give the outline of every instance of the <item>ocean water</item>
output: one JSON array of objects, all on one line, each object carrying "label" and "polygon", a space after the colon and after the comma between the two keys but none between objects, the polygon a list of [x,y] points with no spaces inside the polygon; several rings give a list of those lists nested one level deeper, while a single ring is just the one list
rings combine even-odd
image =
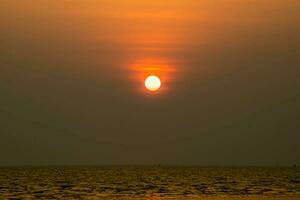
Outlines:
[{"label": "ocean water", "polygon": [[123,167],[43,167],[37,168],[33,167],[21,168],[0,168],[0,199],[90,199],[125,199],[135,198],[139,199],[148,198],[161,198],[178,197],[187,198],[191,197],[232,195],[230,196],[284,196],[282,197],[296,196],[300,197],[300,168],[270,168],[206,167],[127,167]]}]

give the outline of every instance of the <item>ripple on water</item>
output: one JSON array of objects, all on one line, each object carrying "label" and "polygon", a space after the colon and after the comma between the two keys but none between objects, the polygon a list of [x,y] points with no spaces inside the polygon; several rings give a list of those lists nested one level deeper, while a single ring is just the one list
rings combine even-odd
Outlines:
[{"label": "ripple on water", "polygon": [[300,176],[299,169],[289,168],[212,168],[190,167],[105,167],[83,168],[70,168],[0,168],[0,197],[7,198],[19,198],[42,199],[72,198],[76,199],[80,198],[105,197],[155,197],[182,196],[180,197],[210,195],[259,195],[263,196],[268,195],[296,195],[300,196]]}]

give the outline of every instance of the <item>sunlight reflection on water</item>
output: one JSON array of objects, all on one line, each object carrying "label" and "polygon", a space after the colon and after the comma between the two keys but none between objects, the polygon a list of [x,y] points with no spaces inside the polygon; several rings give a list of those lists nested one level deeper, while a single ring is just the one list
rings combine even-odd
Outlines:
[{"label": "sunlight reflection on water", "polygon": [[270,196],[285,195],[283,196],[300,195],[300,173],[299,169],[287,168],[220,168],[184,167],[102,167],[78,168],[74,167],[58,168],[45,168],[4,168],[0,169],[0,196],[6,198],[21,198],[25,197],[38,199],[61,198],[106,198],[110,199],[117,198],[143,198],[154,200],[158,200],[164,197],[192,197],[229,195],[240,196],[249,195]]}]

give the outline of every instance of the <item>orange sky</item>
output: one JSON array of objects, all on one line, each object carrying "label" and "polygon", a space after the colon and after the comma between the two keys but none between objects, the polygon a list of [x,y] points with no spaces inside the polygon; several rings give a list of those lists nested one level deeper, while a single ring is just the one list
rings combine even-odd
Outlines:
[{"label": "orange sky", "polygon": [[[8,124],[19,121],[26,125],[17,127],[12,126],[20,136],[41,131],[33,125],[27,126],[23,119],[38,122],[50,132],[60,129],[85,137],[87,141],[108,141],[129,145],[151,145],[165,142],[181,156],[185,152],[177,152],[177,146],[190,147],[195,154],[216,146],[214,140],[208,136],[215,134],[217,138],[223,138],[218,144],[221,153],[226,152],[229,143],[239,137],[235,144],[255,146],[258,137],[273,138],[273,132],[277,137],[274,145],[290,148],[294,146],[280,143],[284,141],[300,141],[292,133],[298,133],[296,111],[300,101],[296,101],[300,85],[299,78],[300,54],[300,0],[96,0],[0,0],[0,110],[10,113],[12,117],[4,117]],[[150,95],[144,88],[144,79],[151,74],[157,74],[162,80],[162,86],[157,95]],[[183,140],[181,138],[192,138],[193,144],[177,144],[171,142]],[[0,153],[6,151],[0,144]],[[243,138],[252,138],[246,143]],[[285,159],[290,157],[283,152]],[[293,129],[288,133],[284,133],[288,129]],[[236,145],[236,153],[240,150]],[[66,133],[66,138],[72,138]],[[23,137],[27,141],[31,138]],[[264,150],[271,149],[271,145]]]}]

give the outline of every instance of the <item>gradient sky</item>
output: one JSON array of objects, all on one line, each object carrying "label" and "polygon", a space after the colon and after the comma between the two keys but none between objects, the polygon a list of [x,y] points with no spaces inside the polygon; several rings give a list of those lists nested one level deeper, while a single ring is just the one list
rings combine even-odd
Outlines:
[{"label": "gradient sky", "polygon": [[[154,164],[242,165],[285,165],[300,164],[300,0],[153,0],[149,1],[127,0],[0,0],[0,165],[30,165]],[[148,74],[157,74],[162,80],[162,88],[156,93],[147,92],[142,83]]]}]

